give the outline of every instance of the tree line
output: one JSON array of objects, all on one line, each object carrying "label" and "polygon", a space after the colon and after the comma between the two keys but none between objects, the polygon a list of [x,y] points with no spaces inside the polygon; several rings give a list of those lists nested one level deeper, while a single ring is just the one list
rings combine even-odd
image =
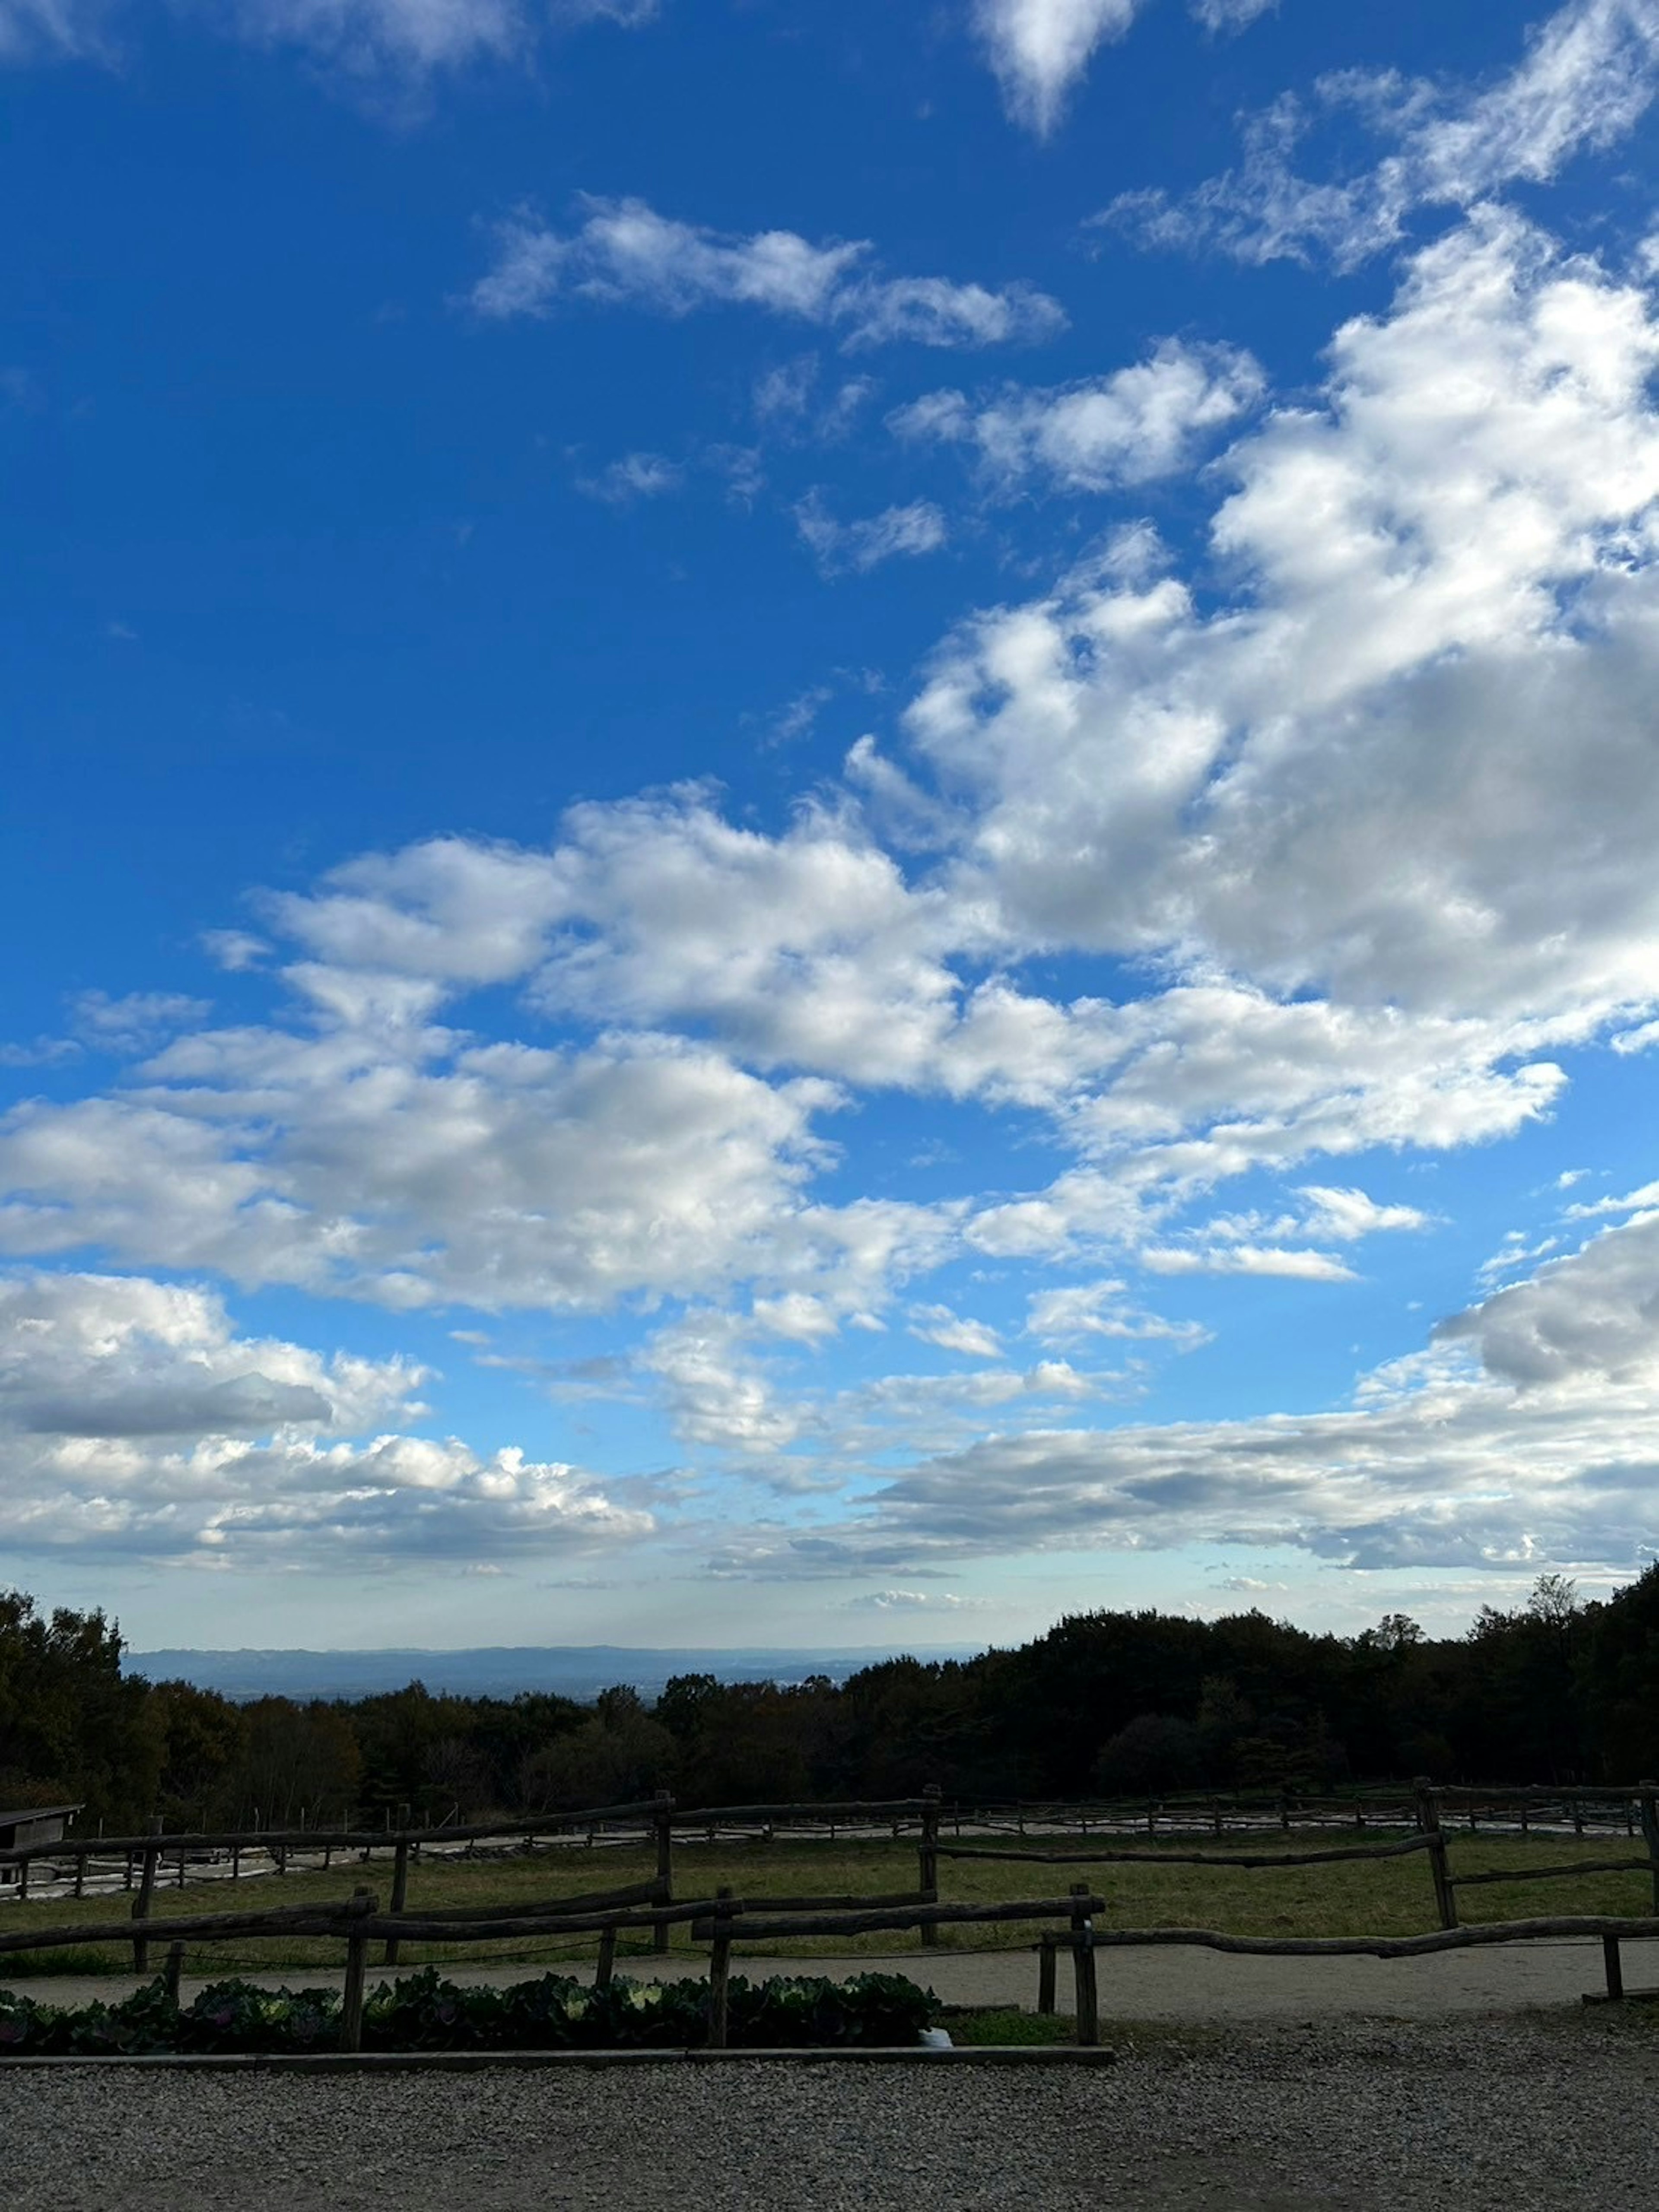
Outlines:
[{"label": "tree line", "polygon": [[836,1680],[729,1684],[705,1673],[674,1677],[653,1702],[619,1685],[588,1705],[542,1692],[507,1698],[435,1694],[421,1684],[351,1700],[231,1699],[179,1680],[153,1682],[124,1673],[119,1630],[100,1612],[44,1611],[23,1592],[0,1593],[0,1808],[82,1802],[87,1826],[134,1829],[158,1813],[171,1829],[482,1818],[624,1801],[665,1787],[686,1804],[907,1796],[935,1781],[950,1798],[1038,1799],[1280,1788],[1306,1792],[1429,1774],[1442,1782],[1596,1783],[1659,1774],[1659,1563],[1607,1600],[1583,1603],[1571,1582],[1548,1575],[1510,1612],[1486,1606],[1465,1636],[1435,1639],[1402,1613],[1350,1637],[1311,1633],[1255,1610],[1206,1621],[1149,1610],[1076,1613],[1028,1644],[955,1662],[895,1657]]}]

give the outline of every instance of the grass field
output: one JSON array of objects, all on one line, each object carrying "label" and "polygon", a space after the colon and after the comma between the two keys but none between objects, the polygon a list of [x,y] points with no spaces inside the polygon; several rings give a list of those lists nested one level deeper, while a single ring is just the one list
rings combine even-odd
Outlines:
[{"label": "grass field", "polygon": [[[1437,1925],[1427,1856],[1251,1872],[1206,1865],[1062,1866],[942,1859],[940,1900],[950,1904],[1061,1897],[1079,1879],[1108,1900],[1101,1926],[1198,1927],[1255,1936],[1399,1935],[1425,1932]],[[725,1884],[753,1906],[770,1896],[894,1893],[915,1885],[917,1863],[914,1843],[817,1841],[705,1844],[676,1841],[675,1894],[692,1901]],[[500,1858],[428,1860],[410,1866],[408,1910],[547,1903],[558,1898],[649,1879],[655,1857],[645,1850],[566,1849]],[[264,1910],[314,1901],[343,1902],[360,1883],[387,1899],[392,1874],[387,1856],[318,1871],[155,1890],[156,1918]],[[1466,1923],[1570,1914],[1642,1915],[1652,1911],[1652,1885],[1645,1871],[1497,1885],[1459,1892],[1459,1915]],[[1492,1838],[1449,1838],[1454,1875],[1640,1855],[1640,1847],[1610,1839]],[[205,1945],[186,1961],[191,1972],[339,1964],[339,1943],[293,1938]],[[404,1944],[404,1966],[468,1959],[546,1964],[592,1958],[597,1937],[553,1942],[513,1941],[483,1946]],[[116,1896],[0,1905],[0,1930],[95,1924],[125,1918],[131,1899]],[[46,1972],[126,1971],[131,1953],[106,1946],[0,1956],[0,1985]],[[768,1953],[784,1955],[890,1955],[915,1947],[909,1934],[766,1943]],[[978,1950],[1029,1948],[1036,1929],[1027,1923],[942,1929],[942,1948]],[[650,1935],[632,1931],[620,1940],[619,1963],[649,1952]],[[671,1931],[673,1951],[702,1958],[684,1925]],[[1063,1839],[1044,1837],[1043,1850],[1063,1849]]]}]

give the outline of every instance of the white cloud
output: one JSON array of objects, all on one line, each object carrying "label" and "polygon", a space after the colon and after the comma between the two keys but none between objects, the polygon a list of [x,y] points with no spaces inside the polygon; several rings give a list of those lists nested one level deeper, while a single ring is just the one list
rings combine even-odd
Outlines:
[{"label": "white cloud", "polygon": [[1380,1204],[1356,1188],[1304,1185],[1297,1194],[1312,1206],[1305,1225],[1313,1235],[1340,1241],[1352,1241],[1381,1231],[1417,1231],[1430,1226],[1430,1217],[1421,1210],[1402,1204]]},{"label": "white cloud", "polygon": [[[257,46],[298,46],[348,75],[361,77],[383,73],[424,75],[438,68],[462,66],[480,58],[528,56],[538,38],[535,17],[515,0],[229,0],[207,15],[214,27]],[[131,12],[127,0],[0,0],[0,64],[68,58],[113,62],[119,52],[111,31]],[[659,0],[547,0],[546,14],[556,27],[574,28],[602,20],[626,27],[641,27],[657,18]]]},{"label": "white cloud", "polygon": [[1583,1219],[1618,1213],[1644,1211],[1659,1206],[1659,1182],[1652,1182],[1623,1195],[1608,1197],[1599,1201],[1573,1204],[1565,1210],[1567,1219]]},{"label": "white cloud", "polygon": [[277,1428],[336,1434],[396,1416],[422,1413],[414,1396],[426,1378],[420,1367],[399,1359],[379,1362],[337,1355],[330,1361],[292,1343],[238,1338],[217,1295],[198,1288],[131,1278],[70,1273],[0,1274],[0,1419],[16,1432],[85,1438],[194,1438]]},{"label": "white cloud", "polygon": [[1346,1282],[1357,1279],[1352,1270],[1334,1255],[1310,1249],[1292,1249],[1237,1243],[1212,1246],[1146,1247],[1138,1255],[1142,1266],[1162,1275],[1202,1274],[1281,1277],[1316,1281]]},{"label": "white cloud", "polygon": [[1465,1566],[1496,1575],[1577,1561],[1628,1569],[1650,1545],[1659,1399],[1659,1217],[1606,1237],[1443,1328],[1440,1348],[1374,1372],[1346,1409],[1240,1420],[992,1432],[911,1467],[871,1499],[805,1531],[761,1530],[721,1553],[722,1571],[769,1577],[938,1574],[969,1558],[1018,1551],[1147,1551],[1199,1544],[1299,1550],[1329,1564],[1370,1571]]},{"label": "white cloud", "polygon": [[322,1355],[289,1342],[239,1336],[215,1293],[143,1279],[63,1273],[0,1276],[0,1429],[9,1473],[0,1504],[0,1540],[14,1553],[76,1550],[211,1565],[289,1567],[311,1571],[549,1547],[570,1553],[645,1535],[653,1525],[647,1511],[618,1505],[569,1466],[534,1464],[511,1448],[483,1457],[459,1441],[373,1431],[379,1423],[425,1414],[415,1395],[425,1376],[413,1362]]},{"label": "white cloud", "polygon": [[[1389,316],[1354,321],[1339,332],[1325,404],[1274,415],[1229,456],[1239,488],[1216,514],[1212,544],[1242,585],[1239,602],[1205,618],[1177,581],[1085,568],[1061,594],[983,617],[943,653],[909,722],[922,750],[977,799],[975,890],[999,896],[1011,934],[1166,957],[1309,997],[1261,1015],[1286,1033],[1356,1019],[1413,1057],[1424,1018],[1474,1024],[1468,1046],[1492,1061],[1587,1030],[1650,1000],[1659,964],[1659,891],[1646,859],[1659,830],[1645,703],[1658,637],[1648,566],[1659,486],[1659,430],[1647,396],[1659,338],[1644,297],[1587,263],[1564,261],[1515,220],[1488,215],[1419,255]],[[1563,726],[1583,732],[1569,771],[1558,739]]]},{"label": "white cloud", "polygon": [[1156,247],[1213,247],[1253,264],[1327,253],[1347,267],[1400,241],[1412,210],[1425,204],[1468,207],[1516,181],[1547,181],[1576,155],[1611,146],[1632,130],[1659,91],[1659,6],[1652,0],[1572,0],[1531,33],[1524,57],[1510,73],[1483,92],[1409,83],[1388,72],[1346,71],[1322,79],[1315,87],[1316,106],[1324,112],[1350,111],[1395,141],[1395,149],[1370,168],[1320,182],[1298,174],[1293,159],[1310,122],[1304,103],[1287,94],[1246,121],[1244,161],[1177,200],[1156,187],[1122,194],[1100,217]]},{"label": "white cloud", "polygon": [[899,1613],[939,1612],[957,1613],[983,1609],[987,1601],[966,1598],[955,1593],[889,1589],[866,1594],[843,1601],[848,1610],[869,1610],[884,1613]]},{"label": "white cloud", "polygon": [[227,972],[238,973],[258,969],[272,951],[267,941],[246,931],[224,928],[203,931],[198,941],[215,963]]},{"label": "white cloud", "polygon": [[798,441],[812,440],[832,444],[845,437],[877,389],[874,379],[865,375],[839,378],[826,390],[820,357],[811,351],[772,367],[757,380],[752,397],[756,418],[770,434]]},{"label": "white cloud", "polygon": [[179,993],[136,992],[114,999],[99,989],[79,993],[70,1004],[73,1024],[82,1041],[100,1048],[129,1054],[149,1046],[173,1031],[199,1024],[210,1010],[209,1003]]},{"label": "white cloud", "polygon": [[1047,390],[1008,386],[994,397],[971,401],[958,391],[927,393],[890,416],[890,426],[902,437],[964,444],[974,447],[988,477],[1010,488],[1037,477],[1073,490],[1100,490],[1150,481],[1188,466],[1200,440],[1236,422],[1261,396],[1265,380],[1250,356],[1226,347],[1196,348],[1168,339],[1146,361],[1099,378]]},{"label": "white cloud", "polygon": [[1208,1340],[1208,1333],[1197,1322],[1172,1321],[1138,1308],[1129,1298],[1126,1283],[1116,1278],[1038,1292],[1030,1297],[1025,1333],[1049,1343],[1072,1343],[1093,1336],[1115,1340],[1164,1340],[1188,1351]]},{"label": "white cloud", "polygon": [[948,530],[942,512],[926,500],[890,507],[874,516],[842,523],[830,515],[816,489],[795,507],[797,531],[827,576],[849,571],[862,574],[894,557],[916,557],[939,550],[947,542]]},{"label": "white cloud", "polygon": [[66,1254],[94,1245],[139,1264],[213,1270],[241,1283],[282,1283],[404,1307],[457,1297],[481,1308],[607,1309],[622,1298],[694,1295],[777,1263],[775,1240],[816,1152],[809,1120],[830,1097],[821,1085],[769,1087],[714,1054],[664,1040],[635,1039],[574,1053],[463,1044],[423,1030],[400,1040],[324,1024],[314,1035],[268,1030],[208,1032],[162,1054],[145,1096],[24,1105],[0,1123],[0,1181],[13,1196],[0,1210],[0,1248],[20,1255]]},{"label": "white cloud", "polygon": [[601,20],[614,22],[623,27],[637,27],[655,21],[660,12],[660,0],[549,0],[549,12],[555,23],[565,21],[578,25]]},{"label": "white cloud", "polygon": [[25,64],[41,61],[107,58],[106,24],[116,9],[112,0],[0,0],[0,64]]},{"label": "white cloud", "polygon": [[507,56],[526,44],[529,29],[515,0],[234,0],[230,14],[243,36],[256,43],[301,46],[350,74],[368,76],[387,70],[423,73],[437,68],[459,65],[483,56]]},{"label": "white cloud", "polygon": [[908,1331],[914,1337],[945,1350],[985,1360],[1000,1358],[1002,1348],[996,1332],[982,1322],[958,1316],[947,1305],[933,1304],[912,1308]]},{"label": "white cloud", "polygon": [[1649,1207],[1627,1224],[1602,1232],[1577,1254],[1547,1262],[1527,1281],[1504,1289],[1437,1330],[1438,1341],[1473,1343],[1487,1372],[1528,1389],[1554,1383],[1639,1383],[1659,1395],[1659,1190],[1650,1190]]},{"label": "white cloud", "polygon": [[975,18],[1012,116],[1042,136],[1057,124],[1070,92],[1085,71],[1097,48],[1125,34],[1137,13],[1140,0],[975,0]]},{"label": "white cloud", "polygon": [[1236,34],[1266,14],[1277,9],[1279,0],[1189,0],[1189,12],[1205,28],[1218,35]]},{"label": "white cloud", "polygon": [[559,234],[525,210],[497,226],[495,263],[469,295],[475,311],[489,320],[548,314],[561,296],[634,307],[677,318],[713,306],[743,305],[837,331],[848,348],[904,341],[932,346],[957,347],[1038,340],[1064,326],[1064,313],[1048,296],[1020,284],[996,289],[939,278],[886,276],[874,267],[868,241],[813,243],[789,231],[730,234],[663,217],[641,200],[586,198],[581,203],[585,219],[574,233]]},{"label": "white cloud", "polygon": [[633,452],[609,464],[597,477],[578,478],[578,489],[588,495],[615,505],[628,505],[643,499],[657,498],[679,490],[684,483],[684,467],[661,455],[647,452]]}]

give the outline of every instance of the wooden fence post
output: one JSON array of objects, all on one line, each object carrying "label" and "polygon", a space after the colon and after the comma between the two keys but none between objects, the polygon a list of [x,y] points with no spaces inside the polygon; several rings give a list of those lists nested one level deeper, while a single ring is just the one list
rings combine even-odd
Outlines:
[{"label": "wooden fence post", "polygon": [[[665,1885],[661,1902],[665,1905],[672,1905],[672,1813],[674,1800],[669,1793],[660,1793],[653,1819],[656,1853],[656,1872],[658,1880]],[[670,1929],[667,1923],[659,1923],[653,1933],[653,1951],[659,1956],[668,1954],[670,1948]]]},{"label": "wooden fence post", "polygon": [[83,1897],[88,1855],[84,1850],[76,1855],[74,1894],[76,1899]]},{"label": "wooden fence post", "polygon": [[1616,1936],[1604,1936],[1602,1939],[1607,1996],[1610,2002],[1622,2001],[1624,1996],[1620,1940]]},{"label": "wooden fence post", "polygon": [[[1080,1901],[1073,1908],[1071,1937],[1075,1968],[1076,2040],[1079,2045],[1096,2045],[1098,2042],[1098,2012],[1096,1963],[1091,1923]],[[1090,1894],[1086,1881],[1072,1885],[1073,1897],[1085,1901]]]},{"label": "wooden fence post", "polygon": [[[941,1790],[939,1784],[931,1783],[924,1786],[921,1835],[919,1849],[919,1883],[921,1902],[937,1904],[939,1896],[938,1854]],[[920,1942],[924,1948],[936,1948],[939,1941],[938,1923],[926,1920],[920,1924]]]},{"label": "wooden fence post", "polygon": [[1044,1931],[1039,1941],[1039,1971],[1037,2012],[1041,2015],[1053,2015],[1056,2008],[1056,1965],[1057,1939],[1052,1931]]},{"label": "wooden fence post", "polygon": [[1413,1784],[1419,1829],[1430,1838],[1429,1856],[1437,1907],[1442,1928],[1449,1931],[1458,1925],[1454,1890],[1449,1875],[1446,1842],[1441,1826],[1437,1795],[1428,1777],[1417,1777]]},{"label": "wooden fence post", "polygon": [[181,1941],[176,1941],[169,1945],[166,1958],[163,1978],[167,1993],[176,2005],[179,2000],[185,1947]]},{"label": "wooden fence post", "polygon": [[29,1874],[31,1863],[27,1857],[17,1862],[18,1901],[22,1904],[27,1901]]},{"label": "wooden fence post", "polygon": [[614,1977],[617,1938],[617,1930],[614,1924],[601,1930],[595,1977],[595,1989],[610,1988]]},{"label": "wooden fence post", "polygon": [[1644,1778],[1640,1784],[1640,1819],[1643,1834],[1652,1865],[1653,1907],[1656,1916],[1659,1916],[1659,1782]]},{"label": "wooden fence post", "polygon": [[717,1888],[715,1920],[710,1963],[708,2048],[726,2049],[727,2042],[729,2014],[729,1986],[731,1954],[730,1904],[733,1893],[729,1886]]},{"label": "wooden fence post", "polygon": [[[143,1852],[140,1885],[131,1907],[131,1917],[136,1923],[149,1919],[151,1916],[158,1856],[158,1848],[148,1844]],[[135,1937],[133,1946],[133,1964],[135,1974],[143,1974],[149,1970],[149,1942],[141,1936]],[[151,1834],[159,1836],[161,1827],[161,1817],[156,1814],[151,1823]]]},{"label": "wooden fence post", "polygon": [[[342,2052],[355,2053],[361,2050],[362,2043],[368,1942],[359,1928],[354,1928],[348,1936],[346,1966],[340,2019],[339,2048]],[[360,1921],[375,1912],[377,1902],[374,1893],[362,1887],[355,1892],[348,1910]]]},{"label": "wooden fence post", "polygon": [[[392,1887],[388,1909],[391,1916],[401,1916],[405,1909],[409,1870],[410,1844],[407,1835],[400,1834],[396,1841]],[[393,1936],[386,1940],[382,1963],[387,1966],[396,1966],[399,1961],[399,1937]]]}]

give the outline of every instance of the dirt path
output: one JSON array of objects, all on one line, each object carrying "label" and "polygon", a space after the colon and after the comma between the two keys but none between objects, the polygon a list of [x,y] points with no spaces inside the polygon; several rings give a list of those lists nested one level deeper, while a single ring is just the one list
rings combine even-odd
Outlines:
[{"label": "dirt path", "polygon": [[[1401,1960],[1235,1957],[1185,1947],[1097,1954],[1101,2014],[1108,2020],[1294,2021],[1343,2017],[1425,2019],[1571,2003],[1604,1987],[1600,1942],[1565,1939]],[[901,1972],[933,1988],[947,2004],[1036,2006],[1037,1964],[1032,1952],[944,1952],[805,1960],[738,1954],[735,1969],[757,1980],[772,1974],[820,1973],[839,1980],[869,1971]],[[20,1977],[10,1985],[53,2004],[116,2000],[137,1985],[133,1977]],[[1623,1945],[1626,1990],[1659,1988],[1659,1942]],[[523,1963],[489,1967],[455,1966],[445,1970],[456,1981],[500,1985],[533,1978],[541,1969]],[[684,1958],[626,1960],[623,1970],[634,1978],[679,1978],[699,1971],[697,1960]],[[247,1976],[268,1985],[338,1986],[341,1976],[319,1967]],[[1070,1968],[1062,1959],[1057,1977],[1060,2007],[1070,2006]],[[220,1977],[185,1975],[185,2000],[209,1980]],[[591,1965],[556,1968],[591,1978]],[[0,1988],[8,1985],[0,1960]]]}]

